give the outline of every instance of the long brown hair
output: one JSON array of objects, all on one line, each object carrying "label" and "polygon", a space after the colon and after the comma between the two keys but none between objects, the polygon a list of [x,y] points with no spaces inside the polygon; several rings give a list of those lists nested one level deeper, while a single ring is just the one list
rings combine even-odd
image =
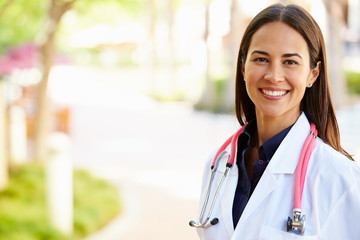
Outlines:
[{"label": "long brown hair", "polygon": [[256,119],[254,103],[250,99],[247,93],[244,80],[243,71],[248,51],[253,35],[259,28],[268,23],[277,21],[287,24],[301,34],[306,41],[308,46],[310,57],[310,69],[316,68],[317,62],[321,62],[319,76],[311,88],[307,88],[300,105],[300,110],[304,112],[309,120],[315,124],[317,128],[319,137],[326,143],[352,160],[354,159],[341,147],[339,130],[331,97],[327,69],[327,63],[325,45],[322,33],[317,23],[308,12],[299,6],[293,4],[285,6],[281,4],[275,4],[268,7],[255,16],[246,29],[241,42],[238,58],[235,89],[236,93],[235,105],[237,118],[241,125],[250,121]]}]

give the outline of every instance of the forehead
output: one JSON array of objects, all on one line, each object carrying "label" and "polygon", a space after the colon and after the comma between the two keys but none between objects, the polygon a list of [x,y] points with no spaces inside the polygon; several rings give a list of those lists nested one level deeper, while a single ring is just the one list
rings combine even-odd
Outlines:
[{"label": "forehead", "polygon": [[264,25],[257,30],[252,37],[248,53],[254,50],[258,50],[265,51],[271,54],[297,53],[303,55],[309,55],[308,47],[306,42],[302,35],[294,29],[288,25],[284,23],[280,22],[272,22]]}]

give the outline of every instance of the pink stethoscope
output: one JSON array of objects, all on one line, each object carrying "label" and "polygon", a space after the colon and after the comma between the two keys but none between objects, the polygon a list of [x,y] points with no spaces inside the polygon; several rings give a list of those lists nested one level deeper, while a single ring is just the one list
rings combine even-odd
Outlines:
[{"label": "pink stethoscope", "polygon": [[[219,222],[218,218],[210,219],[215,203],[224,180],[234,163],[236,152],[237,139],[243,130],[245,126],[244,126],[234,134],[220,147],[215,156],[211,165],[211,174],[205,199],[198,221],[198,222],[192,221],[188,222],[191,227],[202,228],[206,228]],[[295,182],[295,191],[294,189],[295,200],[293,212],[294,218],[288,217],[287,226],[287,231],[291,231],[303,235],[305,228],[305,215],[301,215],[301,199],[308,163],[318,133],[314,124],[310,122],[310,132],[303,145],[299,158],[296,171]],[[204,217],[210,194],[213,177],[215,170],[215,165],[220,154],[226,149],[229,144],[231,145],[230,155],[226,164],[226,169],[216,189],[214,197],[211,203],[210,208],[205,219]]]}]

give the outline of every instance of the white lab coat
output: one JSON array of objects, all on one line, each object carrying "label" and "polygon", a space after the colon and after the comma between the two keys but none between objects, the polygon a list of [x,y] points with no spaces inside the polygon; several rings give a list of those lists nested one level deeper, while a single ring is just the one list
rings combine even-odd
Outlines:
[{"label": "white lab coat", "polygon": [[[212,214],[211,219],[215,217],[219,218],[219,223],[204,229],[197,229],[201,240],[230,240],[270,239],[274,240],[289,239],[305,239],[348,240],[360,239],[360,167],[358,163],[351,161],[317,138],[309,163],[302,196],[301,204],[302,214],[306,214],[306,226],[304,236],[300,236],[286,231],[286,224],[289,215],[293,219],[294,197],[294,185],[295,173],[299,156],[304,142],[309,133],[310,125],[303,112],[282,142],[272,158],[255,189],[244,210],[235,230],[233,229],[232,212],[233,201],[238,179],[238,169],[235,163],[224,182]],[[224,171],[230,148],[228,148],[217,165],[210,202],[213,198],[214,189],[217,185]],[[201,209],[206,192],[210,174],[210,166],[213,156],[207,163],[204,173],[202,191],[200,201],[200,209]]]}]

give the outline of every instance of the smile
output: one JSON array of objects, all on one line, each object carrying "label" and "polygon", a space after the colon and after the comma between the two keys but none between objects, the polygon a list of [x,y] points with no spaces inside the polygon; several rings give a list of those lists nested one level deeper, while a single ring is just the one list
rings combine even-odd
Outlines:
[{"label": "smile", "polygon": [[274,90],[260,89],[262,93],[268,96],[275,97],[280,97],[285,95],[288,91],[284,90]]}]

